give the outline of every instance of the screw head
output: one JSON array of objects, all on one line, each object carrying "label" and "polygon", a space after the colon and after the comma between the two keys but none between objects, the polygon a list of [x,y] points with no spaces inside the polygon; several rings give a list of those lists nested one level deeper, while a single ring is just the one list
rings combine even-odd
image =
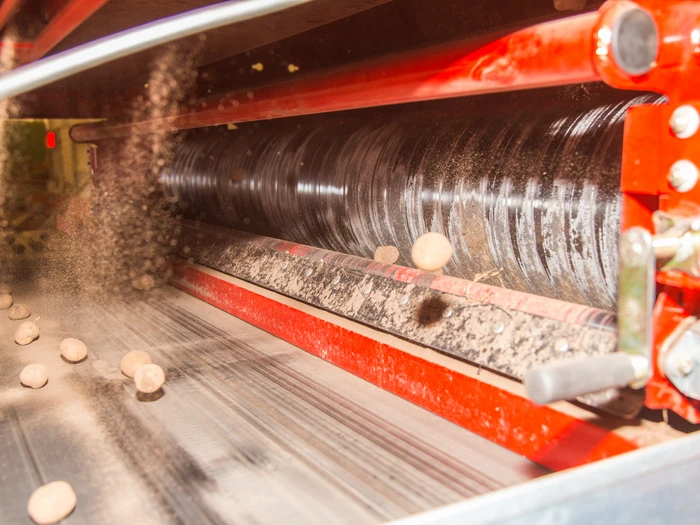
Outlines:
[{"label": "screw head", "polygon": [[677,369],[679,373],[683,376],[688,376],[693,370],[695,366],[693,360],[689,357],[683,357],[678,360],[677,365]]},{"label": "screw head", "polygon": [[670,119],[669,124],[671,130],[676,137],[683,139],[689,138],[695,134],[700,126],[700,115],[696,109],[690,105],[682,105],[675,109]]},{"label": "screw head", "polygon": [[685,160],[679,160],[674,163],[671,168],[667,177],[670,185],[677,191],[681,193],[687,192],[693,189],[697,182],[699,174],[696,166],[691,161]]}]

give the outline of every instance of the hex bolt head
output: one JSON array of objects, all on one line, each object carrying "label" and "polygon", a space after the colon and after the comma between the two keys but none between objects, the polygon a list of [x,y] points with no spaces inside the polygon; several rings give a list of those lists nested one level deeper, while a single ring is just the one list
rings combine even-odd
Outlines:
[{"label": "hex bolt head", "polygon": [[675,109],[670,119],[669,124],[671,130],[675,136],[682,139],[686,139],[691,137],[697,132],[700,125],[700,115],[694,107],[689,105],[682,105]]},{"label": "hex bolt head", "polygon": [[698,180],[698,169],[690,160],[679,160],[672,165],[667,178],[671,186],[678,192],[683,193],[690,191],[694,188]]}]

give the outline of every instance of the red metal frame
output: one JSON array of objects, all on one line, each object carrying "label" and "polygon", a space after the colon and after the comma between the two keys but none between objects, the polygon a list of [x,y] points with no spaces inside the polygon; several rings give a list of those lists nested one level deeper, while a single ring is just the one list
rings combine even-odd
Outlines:
[{"label": "red metal frame", "polygon": [[358,333],[237,285],[218,272],[183,265],[172,282],[176,287],[283,339],[376,385],[553,470],[561,470],[626,452],[637,448],[641,445],[615,431],[604,428],[551,407],[536,405],[522,396],[446,367]]},{"label": "red metal frame", "polygon": [[[700,108],[700,3],[683,1],[647,0],[636,3],[648,11],[655,20],[660,39],[660,45],[655,67],[647,74],[640,77],[631,77],[618,68],[612,58],[607,37],[616,17],[636,5],[626,1],[608,2],[601,9],[601,17],[596,30],[596,48],[601,50],[595,56],[595,65],[604,81],[616,88],[655,91],[668,97],[668,105],[634,107],[627,113],[623,146],[621,189],[623,196],[622,227],[642,226],[652,231],[652,213],[656,210],[670,211],[687,203],[700,203],[700,186],[686,193],[679,193],[669,183],[666,177],[676,160],[687,159],[700,166],[700,134],[683,140],[672,133],[669,122],[674,109],[684,103]],[[691,276],[678,272],[656,274],[659,294],[653,316],[654,344],[652,359],[652,375],[646,389],[645,406],[655,409],[670,409],[693,423],[700,422],[700,403],[684,396],[664,377],[657,364],[659,351],[667,337],[686,316],[698,313],[700,305],[697,299],[700,282]]]},{"label": "red metal frame", "polygon": [[106,3],[109,0],[70,0],[64,4],[58,13],[51,20],[34,42],[31,52],[24,58],[23,63],[30,62],[39,59],[52,49]]},{"label": "red metal frame", "polygon": [[304,77],[295,80],[250,91],[230,92],[202,101],[195,110],[183,109],[179,113],[166,118],[133,122],[88,124],[74,127],[70,135],[76,142],[91,142],[115,137],[147,133],[163,129],[186,129],[230,123],[313,114],[402,103],[594,81],[600,79],[591,61],[592,47],[591,35],[598,18],[596,12],[536,25],[499,38],[493,35],[347,68],[329,73]]},{"label": "red metal frame", "polygon": [[19,8],[23,0],[2,0],[2,3],[0,5],[0,29],[4,28],[8,22],[16,12]]}]

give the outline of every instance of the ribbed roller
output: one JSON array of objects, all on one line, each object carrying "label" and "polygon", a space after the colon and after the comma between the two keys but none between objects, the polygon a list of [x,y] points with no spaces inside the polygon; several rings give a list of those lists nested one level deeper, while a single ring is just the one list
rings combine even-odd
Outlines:
[{"label": "ribbed roller", "polygon": [[313,121],[269,123],[261,129],[203,133],[187,138],[180,146],[173,166],[162,173],[167,190],[178,196],[187,216],[242,230],[369,258],[378,246],[395,245],[401,252],[399,264],[410,265],[410,248],[415,238],[428,231],[441,231],[451,240],[455,254],[445,273],[473,280],[477,274],[499,269],[504,287],[607,309],[615,307],[617,283],[617,243],[620,225],[619,187],[623,116],[630,105],[654,102],[659,98],[646,95],[631,100],[595,107],[521,111],[510,114],[488,115],[413,113],[400,117],[338,120],[335,116]]}]

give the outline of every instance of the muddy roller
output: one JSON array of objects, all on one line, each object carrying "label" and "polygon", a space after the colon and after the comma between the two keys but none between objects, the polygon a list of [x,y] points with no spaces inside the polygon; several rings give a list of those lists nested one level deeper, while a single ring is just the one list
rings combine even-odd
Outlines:
[{"label": "muddy roller", "polygon": [[444,273],[470,279],[481,273],[501,269],[500,282],[508,288],[608,309],[616,307],[620,210],[619,184],[623,118],[629,105],[655,102],[659,97],[644,95],[600,105],[586,103],[540,109],[535,107],[489,114],[467,110],[436,115],[434,109],[365,117],[330,115],[320,119],[279,121],[248,128],[199,132],[180,143],[173,165],[162,173],[165,185],[179,200],[187,217],[250,232],[345,253],[371,258],[377,246],[395,245],[402,254],[397,264],[410,265],[410,247],[416,238],[427,231],[442,231],[451,241],[455,255]]}]

